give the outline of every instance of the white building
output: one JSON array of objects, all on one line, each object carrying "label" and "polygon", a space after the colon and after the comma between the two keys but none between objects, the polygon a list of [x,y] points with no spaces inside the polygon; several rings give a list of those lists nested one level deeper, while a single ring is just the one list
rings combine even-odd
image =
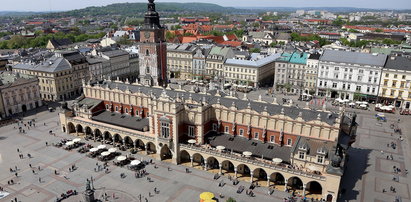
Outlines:
[{"label": "white building", "polygon": [[317,95],[325,96],[333,98],[337,98],[353,100],[364,100],[375,101],[379,91],[379,87],[382,70],[386,62],[387,56],[383,54],[373,54],[353,52],[329,50],[325,50],[323,55],[320,57],[318,74],[317,91]]}]

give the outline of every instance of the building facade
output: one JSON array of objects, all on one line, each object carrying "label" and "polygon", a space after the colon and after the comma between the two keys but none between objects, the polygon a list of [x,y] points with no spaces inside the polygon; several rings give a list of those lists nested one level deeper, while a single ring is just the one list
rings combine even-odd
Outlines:
[{"label": "building facade", "polygon": [[52,57],[38,64],[22,63],[13,66],[13,72],[21,74],[35,75],[39,79],[40,93],[43,100],[50,101],[56,101],[68,99],[80,95],[82,92],[82,81],[88,81],[90,78],[88,63],[85,57],[77,52],[57,52]]},{"label": "building facade", "polygon": [[306,94],[314,95],[316,91],[316,87],[317,77],[318,73],[316,72],[318,71],[319,59],[321,55],[317,53],[318,54],[310,54],[307,60],[307,64],[304,76],[304,90]]},{"label": "building facade", "polygon": [[12,74],[12,73],[3,72],[0,76],[0,117],[5,118],[17,113],[25,112],[36,108],[42,106],[39,86],[38,84],[39,80],[35,76],[29,75]]},{"label": "building facade", "polygon": [[381,89],[379,94],[380,102],[387,104],[391,104],[399,108],[406,109],[410,109],[411,95],[411,60],[408,58],[397,56],[389,56],[382,72],[382,75],[380,87]]},{"label": "building facade", "polygon": [[167,61],[168,69],[167,67],[169,78],[177,78],[191,80],[193,76],[192,77],[193,67],[193,56],[197,48],[195,45],[187,44],[172,44],[167,46]]},{"label": "building facade", "polygon": [[224,64],[224,75],[225,83],[230,83],[237,84],[243,86],[250,86],[255,87],[260,86],[264,86],[264,84],[271,83],[273,78],[275,66],[275,61],[281,54],[273,54],[275,55],[265,56],[259,55],[254,58],[249,60],[237,59],[227,59]]},{"label": "building facade", "polygon": [[325,50],[319,61],[317,89],[317,95],[334,98],[338,98],[352,100],[359,100],[376,101],[379,90],[380,80],[383,68],[386,62],[387,56],[383,54],[373,54],[343,51]]}]

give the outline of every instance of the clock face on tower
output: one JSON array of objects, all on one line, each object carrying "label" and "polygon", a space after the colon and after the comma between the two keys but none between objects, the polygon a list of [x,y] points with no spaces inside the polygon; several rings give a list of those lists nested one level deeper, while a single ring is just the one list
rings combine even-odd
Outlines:
[{"label": "clock face on tower", "polygon": [[149,32],[145,32],[144,34],[145,38],[148,38],[146,39],[150,38],[150,33]]}]

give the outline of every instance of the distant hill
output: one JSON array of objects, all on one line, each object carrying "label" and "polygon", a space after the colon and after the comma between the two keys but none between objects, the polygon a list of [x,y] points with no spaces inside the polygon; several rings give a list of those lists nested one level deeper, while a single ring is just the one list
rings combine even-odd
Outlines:
[{"label": "distant hill", "polygon": [[16,11],[0,11],[0,17],[9,16],[28,16],[42,14],[46,12],[32,12]]},{"label": "distant hill", "polygon": [[[147,10],[147,3],[118,3],[116,4],[111,4],[106,6],[98,7],[89,7],[82,9],[78,9],[70,11],[62,12],[58,12],[47,15],[49,16],[58,16],[62,17],[73,16],[92,16],[115,15],[120,15],[129,16],[148,11]],[[207,3],[156,3],[156,9],[160,12],[186,12],[194,12],[203,13],[207,12],[220,13],[224,13],[236,11],[240,12],[244,9],[237,9],[230,7],[223,7],[215,4]]]}]

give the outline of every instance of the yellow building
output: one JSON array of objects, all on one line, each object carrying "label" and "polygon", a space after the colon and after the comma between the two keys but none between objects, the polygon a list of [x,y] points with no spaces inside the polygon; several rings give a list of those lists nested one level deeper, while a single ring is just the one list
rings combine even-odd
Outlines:
[{"label": "yellow building", "polygon": [[392,104],[402,109],[410,109],[411,95],[411,60],[407,58],[403,57],[390,56],[387,60],[386,64],[383,70],[380,86],[380,93],[379,91],[380,102],[387,104]]},{"label": "yellow building", "polygon": [[43,100],[52,101],[62,100],[79,95],[83,92],[81,86],[83,80],[88,82],[89,77],[88,63],[85,57],[77,52],[71,52],[59,53],[59,52],[47,60],[38,64],[22,63],[13,66],[13,72],[23,74],[34,75],[39,79],[40,93]]}]

